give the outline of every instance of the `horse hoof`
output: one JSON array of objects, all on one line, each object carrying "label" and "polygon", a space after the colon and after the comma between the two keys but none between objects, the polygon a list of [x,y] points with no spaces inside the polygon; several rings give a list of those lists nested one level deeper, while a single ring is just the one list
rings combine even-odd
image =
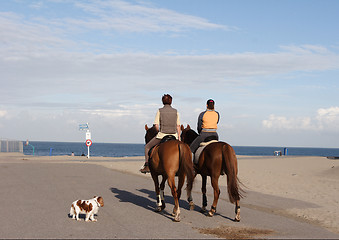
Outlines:
[{"label": "horse hoof", "polygon": [[181,221],[179,214],[178,216],[174,216],[176,217],[172,220],[175,222],[180,222],[180,219]]},{"label": "horse hoof", "polygon": [[176,211],[174,207],[172,214],[172,216],[177,216],[181,213],[179,211],[179,214],[177,209]]},{"label": "horse hoof", "polygon": [[158,206],[157,208],[156,206],[155,212],[161,212],[163,210],[162,206]]},{"label": "horse hoof", "polygon": [[190,209],[190,210],[194,210],[195,206],[196,205],[192,202],[189,203]]},{"label": "horse hoof", "polygon": [[207,207],[203,206],[200,211],[201,213],[205,213],[206,212],[206,208]]},{"label": "horse hoof", "polygon": [[213,217],[214,213],[215,212],[209,211],[207,215],[209,217]]},{"label": "horse hoof", "polygon": [[236,222],[240,222],[240,207],[236,207],[236,213],[235,211],[236,215],[234,221]]},{"label": "horse hoof", "polygon": [[216,208],[212,206],[210,211],[208,212],[208,216],[211,217],[215,214],[216,210]]}]

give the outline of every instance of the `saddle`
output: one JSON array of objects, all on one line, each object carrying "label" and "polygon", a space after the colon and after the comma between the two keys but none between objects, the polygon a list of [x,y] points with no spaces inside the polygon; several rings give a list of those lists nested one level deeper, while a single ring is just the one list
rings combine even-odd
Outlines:
[{"label": "saddle", "polygon": [[176,140],[176,137],[173,135],[167,135],[161,139],[160,143],[154,146],[149,150],[148,154],[149,156],[149,158],[150,160],[154,149],[160,145],[161,144],[168,141],[172,140]]},{"label": "saddle", "polygon": [[209,136],[204,139],[203,142],[207,143],[214,140],[217,141],[218,141],[218,137],[214,135],[210,136]]},{"label": "saddle", "polygon": [[166,135],[166,136],[162,138],[159,144],[172,140],[176,140],[176,137],[173,135]]}]

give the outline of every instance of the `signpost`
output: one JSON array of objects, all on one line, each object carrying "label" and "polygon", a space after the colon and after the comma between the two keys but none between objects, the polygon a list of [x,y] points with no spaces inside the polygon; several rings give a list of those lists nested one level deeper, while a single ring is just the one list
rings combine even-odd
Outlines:
[{"label": "signpost", "polygon": [[91,157],[90,156],[90,152],[89,148],[92,144],[92,141],[89,139],[86,140],[86,145],[88,149],[88,153],[87,158]]},{"label": "signpost", "polygon": [[90,158],[90,147],[92,144],[91,136],[91,132],[90,132],[88,123],[84,124],[79,124],[79,130],[86,130],[86,141],[85,143],[88,149],[87,159],[88,158]]},{"label": "signpost", "polygon": [[33,151],[33,157],[35,153],[35,147],[29,143],[29,141],[27,138],[25,146],[26,145],[27,146],[31,146]]}]

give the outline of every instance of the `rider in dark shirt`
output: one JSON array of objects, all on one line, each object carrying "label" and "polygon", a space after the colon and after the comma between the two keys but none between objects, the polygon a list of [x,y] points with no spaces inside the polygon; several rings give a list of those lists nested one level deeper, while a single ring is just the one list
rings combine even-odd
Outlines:
[{"label": "rider in dark shirt", "polygon": [[217,140],[218,138],[217,129],[217,125],[219,121],[220,117],[219,113],[214,110],[215,101],[211,99],[210,98],[207,102],[207,107],[206,111],[200,113],[199,117],[198,118],[197,128],[199,135],[192,143],[190,146],[191,152],[194,154],[201,142],[203,142],[207,137],[214,136]]}]

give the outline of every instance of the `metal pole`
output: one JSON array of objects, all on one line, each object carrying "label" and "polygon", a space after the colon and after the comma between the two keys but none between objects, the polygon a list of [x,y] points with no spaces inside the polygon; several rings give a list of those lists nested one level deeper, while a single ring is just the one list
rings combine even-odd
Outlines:
[{"label": "metal pole", "polygon": [[35,150],[34,146],[30,144],[27,144],[33,148],[33,155],[34,157]]},{"label": "metal pole", "polygon": [[90,154],[89,145],[88,147],[88,153],[87,158],[90,158]]}]

